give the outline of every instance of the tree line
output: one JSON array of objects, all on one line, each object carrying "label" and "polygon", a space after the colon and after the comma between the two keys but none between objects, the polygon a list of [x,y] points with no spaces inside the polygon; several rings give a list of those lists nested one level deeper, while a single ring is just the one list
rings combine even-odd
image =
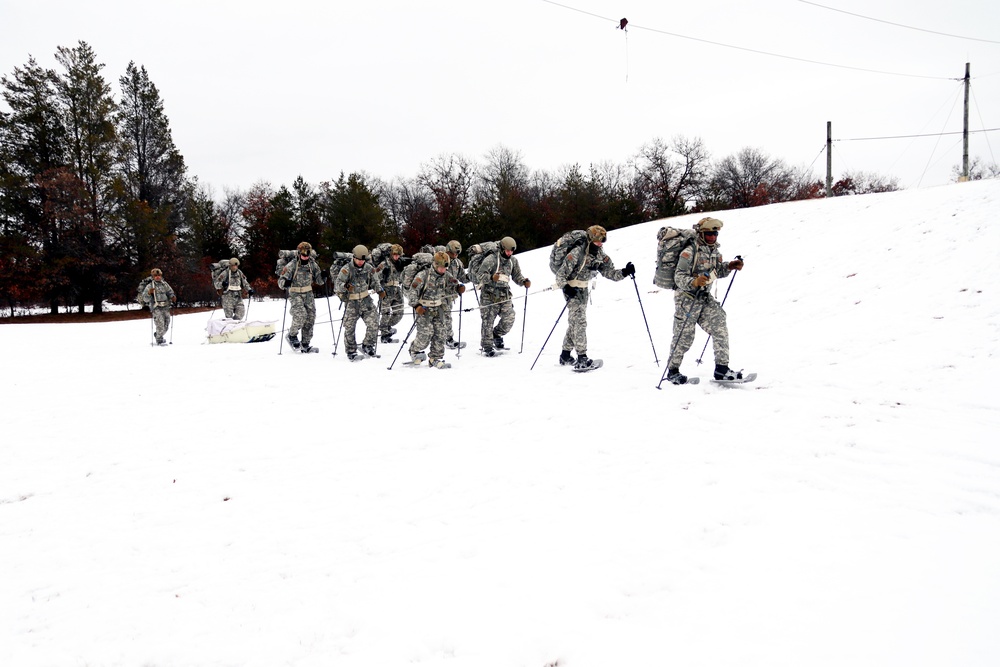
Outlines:
[{"label": "tree line", "polygon": [[[824,186],[805,168],[791,167],[758,148],[748,148],[714,161],[701,139],[680,136],[649,141],[623,164],[567,165],[554,171],[530,170],[517,151],[499,145],[477,161],[458,154],[440,155],[422,165],[417,176],[387,181],[359,171],[313,185],[299,177],[289,186],[261,182],[245,190],[227,191],[220,196],[188,174],[183,156],[174,143],[162,99],[144,67],[131,62],[118,80],[117,100],[92,48],[82,40],[74,48],[58,47],[55,58],[60,70],[43,68],[34,58],[0,79],[0,92],[8,110],[0,110],[0,299],[8,307],[43,304],[56,313],[61,305],[101,312],[103,303],[127,303],[135,298],[136,285],[154,266],[162,269],[183,303],[211,303],[215,298],[208,264],[235,255],[259,294],[278,293],[274,271],[277,252],[309,240],[323,259],[360,243],[400,242],[408,253],[457,238],[464,246],[509,235],[516,239],[520,251],[550,244],[566,231],[601,224],[609,230],[682,214],[755,206],[824,196]],[[896,180],[858,171],[844,176],[834,187],[835,196],[899,189]]]}]

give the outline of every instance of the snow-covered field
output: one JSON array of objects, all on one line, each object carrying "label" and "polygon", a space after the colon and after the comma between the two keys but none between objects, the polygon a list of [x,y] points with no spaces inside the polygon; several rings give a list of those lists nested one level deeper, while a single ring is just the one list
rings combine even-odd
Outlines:
[{"label": "snow-covered field", "polygon": [[[334,325],[322,300],[312,355],[278,354],[279,344],[203,345],[207,313],[177,317],[170,347],[150,348],[149,322],[0,326],[4,392],[0,463],[0,665],[19,667],[363,666],[592,667],[617,665],[993,667],[1000,658],[1000,406],[997,396],[1000,281],[993,257],[1000,246],[1000,180],[719,213],[723,254],[746,258],[728,297],[733,367],[760,372],[757,383],[734,388],[658,385],[669,348],[672,299],[651,285],[657,222],[610,233],[606,249],[619,267],[632,259],[655,348],[650,343],[633,283],[598,280],[589,314],[591,356],[606,360],[600,371],[577,375],[557,365],[564,319],[533,370],[528,370],[563,306],[559,293],[537,291],[550,283],[546,249],[518,255],[535,291],[528,299],[524,352],[519,354],[524,300],[505,356],[491,360],[477,355],[479,316],[464,312],[462,337],[471,344],[450,370],[387,368],[400,345],[382,346],[382,358],[355,364],[331,355]],[[705,336],[700,333],[681,370],[708,378],[712,347],[697,367]],[[250,318],[281,320],[283,302],[253,302]]]}]

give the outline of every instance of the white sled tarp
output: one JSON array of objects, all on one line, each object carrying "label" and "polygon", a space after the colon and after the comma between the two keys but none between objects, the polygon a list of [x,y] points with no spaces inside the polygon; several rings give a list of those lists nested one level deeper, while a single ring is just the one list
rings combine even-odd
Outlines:
[{"label": "white sled tarp", "polygon": [[276,321],[246,321],[224,318],[210,320],[206,328],[209,343],[251,343],[268,341],[276,335],[275,329]]}]

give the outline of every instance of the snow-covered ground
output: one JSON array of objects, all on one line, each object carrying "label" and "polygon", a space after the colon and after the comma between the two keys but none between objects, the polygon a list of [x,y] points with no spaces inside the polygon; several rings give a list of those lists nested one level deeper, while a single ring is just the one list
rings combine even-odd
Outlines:
[{"label": "snow-covered ground", "polygon": [[[669,346],[672,296],[651,286],[657,222],[610,233],[606,248],[618,266],[634,261],[655,355],[632,282],[598,280],[589,312],[591,355],[606,360],[600,371],[577,375],[556,364],[565,321],[561,322],[534,370],[528,370],[563,306],[558,292],[538,292],[550,282],[545,248],[518,256],[536,291],[528,298],[524,352],[519,352],[525,301],[519,299],[511,352],[492,360],[477,355],[479,317],[464,312],[462,337],[471,344],[449,371],[388,367],[400,345],[381,346],[382,358],[355,364],[331,355],[332,323],[323,300],[314,341],[320,355],[279,354],[279,338],[264,344],[203,345],[207,313],[177,317],[170,347],[150,348],[149,322],[0,326],[5,393],[0,453],[0,665],[15,667],[367,666],[604,667],[612,665],[993,667],[1000,656],[1000,402],[997,397],[1000,279],[993,257],[1000,245],[1000,180],[719,213],[724,256],[746,258],[728,297],[733,367],[759,371],[758,382],[740,387],[658,385]],[[713,353],[696,365],[706,338],[700,333],[682,369],[708,378]],[[249,318],[282,320],[282,302],[252,303]]]}]

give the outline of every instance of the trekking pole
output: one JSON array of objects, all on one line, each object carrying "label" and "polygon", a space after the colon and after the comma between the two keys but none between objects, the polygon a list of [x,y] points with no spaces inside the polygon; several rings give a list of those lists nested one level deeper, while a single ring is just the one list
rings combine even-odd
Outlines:
[{"label": "trekking pole", "polygon": [[169,315],[170,319],[170,337],[169,344],[172,345],[173,334],[174,328],[174,323],[175,317],[173,313],[172,314],[172,307]]},{"label": "trekking pole", "polygon": [[522,319],[522,336],[519,354],[523,353],[524,342],[526,326],[526,314],[528,299],[529,294],[526,286],[525,298]]},{"label": "trekking pole", "polygon": [[647,333],[649,337],[657,366],[658,366],[659,362],[649,327],[637,285],[634,272],[631,276],[635,289],[644,321],[647,329]]},{"label": "trekking pole", "polygon": [[249,313],[251,301],[252,294],[248,289],[248,294],[246,307],[245,312],[243,317],[243,321],[248,322],[249,320]]},{"label": "trekking pole", "polygon": [[375,343],[374,350],[377,352],[379,342],[381,337],[380,332],[381,328],[382,310],[382,303],[385,299],[380,299],[379,301],[377,323],[376,330]]},{"label": "trekking pole", "polygon": [[416,316],[414,316],[414,321],[404,339],[401,344],[399,349],[396,355],[390,365],[387,369],[391,371],[395,363],[402,351],[415,327],[417,323]]},{"label": "trekking pole", "polygon": [[556,327],[561,319],[562,315],[566,312],[568,305],[568,301],[567,301],[559,315],[549,334],[546,338],[537,356],[529,370],[533,370],[533,369]]},{"label": "trekking pole", "polygon": [[[333,324],[332,315],[332,311],[329,300],[330,296],[329,283],[328,279],[325,284],[326,299],[328,307],[328,314],[330,318],[331,331],[331,335],[336,341],[336,333]],[[336,348],[333,353],[335,356],[336,352]]]},{"label": "trekking pole", "polygon": [[670,353],[668,357],[666,367],[656,388],[661,390],[661,385],[665,378],[669,370],[669,363],[683,334],[684,330],[688,323],[697,295],[690,302],[683,322],[676,338],[671,347]]},{"label": "trekking pole", "polygon": [[[342,316],[340,322],[341,322],[340,326],[337,331],[337,335],[335,337],[335,346],[332,355],[336,356],[339,345],[339,341],[342,336],[343,329],[344,325],[343,321],[346,316],[346,309],[345,305],[346,301],[342,300],[338,309],[339,311],[342,307],[345,311],[345,312]],[[332,319],[331,320],[331,328],[332,326]]]},{"label": "trekking pole", "polygon": [[459,293],[459,309],[458,338],[457,343],[456,358],[460,357],[461,351],[462,314],[462,293]]},{"label": "trekking pole", "polygon": [[[734,271],[722,301],[719,308],[723,308],[736,275],[737,271]],[[710,334],[706,341],[701,354],[696,360],[696,364],[700,365],[702,362],[702,358],[707,350],[707,346],[712,338]],[[735,259],[742,261],[742,257],[736,254]]]},{"label": "trekking pole", "polygon": [[155,295],[150,301],[150,308],[151,336],[151,346],[156,346],[155,335],[153,310],[155,299]]},{"label": "trekking pole", "polygon": [[286,290],[285,299],[283,313],[281,335],[281,339],[279,342],[279,355],[282,355],[283,341],[285,337],[285,322],[287,314],[288,304],[288,293]]}]

